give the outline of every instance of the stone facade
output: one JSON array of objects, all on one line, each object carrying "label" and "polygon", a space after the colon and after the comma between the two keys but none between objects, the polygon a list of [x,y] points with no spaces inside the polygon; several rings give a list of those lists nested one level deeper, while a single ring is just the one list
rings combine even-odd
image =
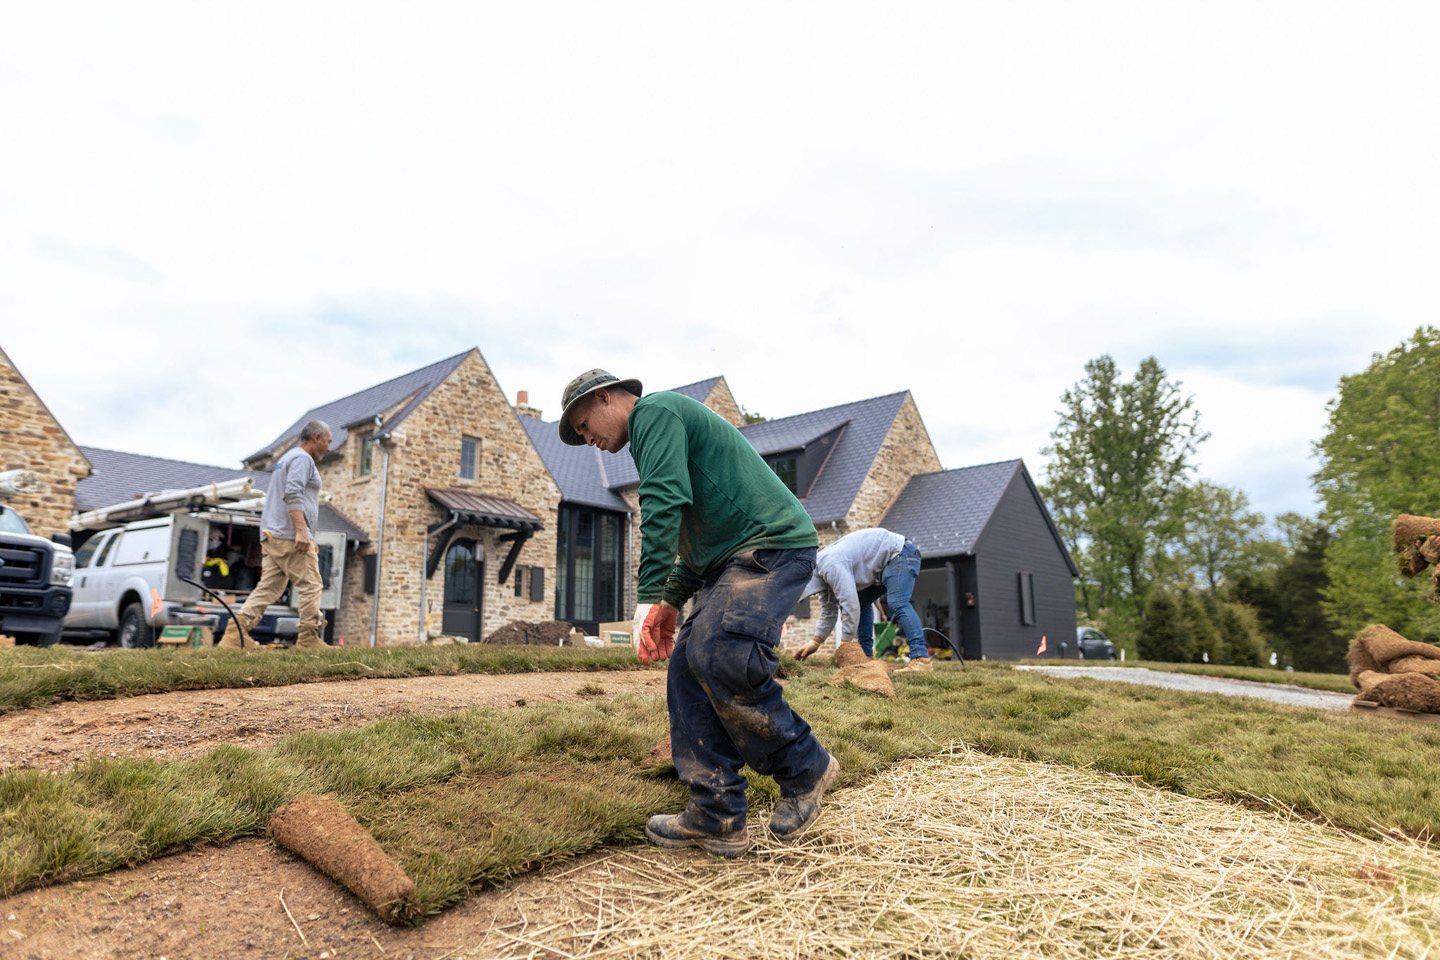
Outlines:
[{"label": "stone facade", "polygon": [[[422,581],[427,550],[435,547],[425,530],[444,520],[447,513],[429,499],[425,487],[455,488],[513,500],[539,517],[544,527],[524,543],[510,579],[499,585],[496,577],[512,545],[497,539],[509,529],[465,526],[458,529],[453,540],[474,539],[484,556],[480,633],[482,637],[514,620],[537,621],[553,619],[559,491],[484,359],[477,348],[402,420],[389,440],[373,444],[368,474],[361,471],[362,452],[376,427],[352,427],[344,444],[321,462],[322,495],[371,536],[371,542],[347,560],[334,633],[348,644],[369,644],[373,613],[378,609],[377,646],[422,642]],[[423,587],[428,636],[440,636],[445,578],[443,561]],[[478,440],[474,480],[459,476],[462,437]],[[365,558],[380,550],[378,596],[364,591]],[[544,599],[530,601],[529,567],[543,568]],[[382,423],[406,407],[409,398],[381,414]],[[382,479],[385,485],[383,538],[380,524]],[[513,576],[522,576],[522,596],[515,596]]]},{"label": "stone facade", "polygon": [[39,495],[16,497],[5,502],[21,514],[36,534],[46,537],[59,533],[69,534],[68,522],[73,514],[76,483],[90,474],[92,466],[5,353],[0,349],[0,472],[23,469],[35,472],[44,480],[46,487]]},{"label": "stone facade", "polygon": [[702,403],[738,428],[745,425],[745,418],[723,375]]}]

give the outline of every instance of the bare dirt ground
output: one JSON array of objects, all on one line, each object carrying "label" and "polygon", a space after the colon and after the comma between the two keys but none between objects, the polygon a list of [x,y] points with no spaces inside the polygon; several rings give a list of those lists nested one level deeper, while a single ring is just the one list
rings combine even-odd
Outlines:
[{"label": "bare dirt ground", "polygon": [[[31,891],[0,901],[0,958],[35,958],[345,957],[434,958],[483,938],[485,931],[521,919],[505,891],[493,891],[414,930],[393,928],[377,919],[355,897],[301,861],[264,840],[246,840],[226,846],[198,849],[91,880]],[[0,717],[0,768],[62,769],[89,755],[145,755],[168,759],[196,756],[223,742],[263,747],[296,730],[349,728],[423,706],[426,713],[480,707],[514,708],[636,693],[664,696],[664,673],[638,671],[461,676],[332,682],[252,689],[192,691],[102,701],[65,703]]]},{"label": "bare dirt ground", "polygon": [[[72,702],[0,716],[0,770],[27,768],[61,770],[90,755],[130,755],[169,759],[196,757],[223,742],[262,748],[295,731],[345,729],[423,706],[424,712],[439,713],[479,706],[502,707],[576,701],[626,693],[664,694],[665,674],[638,670],[602,673],[545,673],[510,675],[466,675],[418,678],[342,681],[247,689],[188,691],[100,701]],[[599,687],[605,694],[581,692]]]}]

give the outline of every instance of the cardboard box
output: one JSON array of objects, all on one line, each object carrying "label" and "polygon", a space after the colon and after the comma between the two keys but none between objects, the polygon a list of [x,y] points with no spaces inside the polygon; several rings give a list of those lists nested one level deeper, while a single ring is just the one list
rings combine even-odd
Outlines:
[{"label": "cardboard box", "polygon": [[608,644],[612,643],[630,645],[631,639],[632,623],[628,621],[603,623],[598,625],[598,634],[601,640]]}]

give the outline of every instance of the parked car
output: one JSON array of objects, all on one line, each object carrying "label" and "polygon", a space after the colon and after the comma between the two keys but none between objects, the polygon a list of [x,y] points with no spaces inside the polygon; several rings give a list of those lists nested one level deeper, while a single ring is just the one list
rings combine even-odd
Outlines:
[{"label": "parked car", "polygon": [[1118,660],[1118,654],[1113,642],[1106,637],[1101,631],[1092,627],[1078,627],[1077,632],[1077,648],[1081,659],[1099,659]]},{"label": "parked car", "polygon": [[71,605],[75,558],[68,544],[69,536],[61,534],[50,541],[33,533],[22,516],[11,507],[0,502],[0,634],[12,636],[19,642],[49,647],[61,637],[63,619]]}]

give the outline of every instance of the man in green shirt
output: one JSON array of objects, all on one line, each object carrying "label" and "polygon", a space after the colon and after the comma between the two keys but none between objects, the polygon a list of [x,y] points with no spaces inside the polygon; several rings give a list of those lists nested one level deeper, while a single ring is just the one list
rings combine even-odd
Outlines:
[{"label": "man in green shirt", "polygon": [[[567,445],[589,444],[613,455],[629,444],[640,479],[641,549],[632,640],[641,663],[669,659],[667,694],[673,759],[680,777],[690,786],[690,800],[682,814],[652,816],[644,829],[650,842],[667,847],[697,846],[719,856],[738,857],[748,850],[746,779],[739,771],[744,764],[777,780],[782,794],[767,827],[780,840],[800,837],[819,816],[823,794],[835,782],[840,766],[786,702],[775,678],[780,630],[813,572],[818,541],[812,521],[800,503],[734,426],[696,401],[669,391],[641,397],[641,384],[597,369],[579,375],[564,391],[559,433]],[[676,636],[677,612],[693,597],[693,609]]]}]

